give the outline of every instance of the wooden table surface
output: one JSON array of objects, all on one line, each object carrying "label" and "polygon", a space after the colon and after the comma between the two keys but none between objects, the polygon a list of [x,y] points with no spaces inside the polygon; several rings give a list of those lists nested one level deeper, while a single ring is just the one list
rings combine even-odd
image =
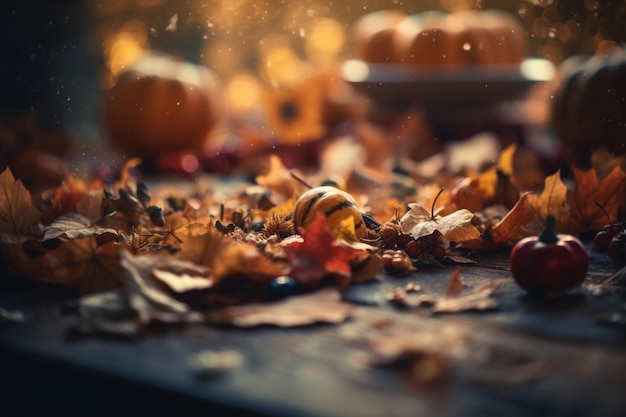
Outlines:
[{"label": "wooden table surface", "polygon": [[[76,313],[67,305],[76,295],[72,290],[48,285],[3,281],[0,293],[0,305],[5,311],[22,313],[22,322],[0,322],[0,366],[3,384],[0,396],[4,415],[251,415],[285,417],[290,416],[522,416],[626,416],[626,291],[623,280],[605,281],[615,270],[604,254],[592,253],[592,266],[583,287],[556,297],[541,298],[526,296],[512,281],[505,252],[475,254],[476,265],[461,266],[462,281],[473,287],[489,282],[497,284],[495,295],[501,306],[491,311],[433,314],[430,307],[401,308],[387,301],[389,291],[412,281],[420,285],[424,294],[443,295],[455,266],[421,267],[415,273],[402,277],[385,276],[369,284],[353,284],[343,298],[355,306],[354,314],[344,323],[288,328],[265,326],[249,329],[204,324],[165,328],[134,339],[70,336],[68,329]],[[394,366],[370,366],[372,340],[385,341],[407,339],[430,348],[418,352],[412,362],[400,362]],[[232,370],[201,376],[189,365],[189,356],[206,350],[236,352],[245,362]],[[418,369],[437,369],[434,379],[421,379]],[[417,362],[427,368],[415,368]]]}]

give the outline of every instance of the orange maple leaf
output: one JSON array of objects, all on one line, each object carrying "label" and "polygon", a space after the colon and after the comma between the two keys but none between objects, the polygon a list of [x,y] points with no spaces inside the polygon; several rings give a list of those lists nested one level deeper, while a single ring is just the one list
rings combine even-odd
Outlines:
[{"label": "orange maple leaf", "polygon": [[574,168],[575,189],[568,192],[567,199],[571,206],[571,215],[581,232],[599,230],[609,221],[600,206],[608,213],[612,221],[616,221],[620,210],[624,211],[624,197],[626,193],[626,174],[619,166],[615,166],[606,177],[599,179],[594,169],[585,171]]},{"label": "orange maple leaf", "polygon": [[282,245],[291,262],[292,267],[289,275],[298,282],[312,288],[319,287],[322,283],[323,279],[330,276],[336,277],[340,288],[345,288],[351,281],[351,262],[367,252],[363,250],[347,247],[331,234],[324,216],[319,214],[313,222],[303,231],[301,240],[292,240]]},{"label": "orange maple leaf", "polygon": [[543,190],[540,194],[526,193],[522,195],[515,206],[509,211],[505,217],[492,228],[490,232],[494,243],[499,244],[509,244],[517,241],[525,237],[539,234],[544,226],[546,218],[549,212],[557,218],[557,233],[573,233],[569,204],[566,199],[567,188],[560,178],[560,170],[553,175],[546,177]]},{"label": "orange maple leaf", "polygon": [[503,204],[508,207],[512,207],[520,196],[519,190],[514,185],[511,178],[513,174],[513,158],[517,149],[517,145],[512,145],[501,151],[497,164],[480,173],[471,173],[451,190],[450,200],[456,205],[456,209],[465,209],[475,212],[481,211],[484,207],[495,204]]}]

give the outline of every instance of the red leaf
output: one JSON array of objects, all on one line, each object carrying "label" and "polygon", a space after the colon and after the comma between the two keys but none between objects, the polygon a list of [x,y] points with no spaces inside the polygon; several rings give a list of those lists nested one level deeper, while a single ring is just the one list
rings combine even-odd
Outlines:
[{"label": "red leaf", "polygon": [[338,278],[340,288],[345,288],[349,283],[352,275],[350,262],[366,252],[360,249],[350,248],[342,245],[330,232],[326,220],[320,213],[310,226],[303,231],[302,240],[292,240],[284,244],[284,249],[292,264],[290,276],[298,282],[312,288],[316,288],[320,286],[324,278],[331,276]]}]

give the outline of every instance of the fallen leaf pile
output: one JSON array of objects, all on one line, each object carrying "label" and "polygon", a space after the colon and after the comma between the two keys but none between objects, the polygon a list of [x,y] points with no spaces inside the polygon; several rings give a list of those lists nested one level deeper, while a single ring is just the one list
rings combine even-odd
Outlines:
[{"label": "fallen leaf pile", "polygon": [[[517,240],[539,233],[549,212],[557,217],[557,232],[577,235],[599,229],[606,223],[605,213],[613,219],[623,218],[626,175],[618,165],[606,176],[599,178],[595,172],[573,169],[573,181],[563,180],[559,171],[547,176],[537,191],[519,189],[512,160],[517,146],[502,149],[499,160],[481,171],[446,172],[445,166],[428,178],[415,166],[402,176],[402,193],[398,192],[398,177],[389,173],[371,177],[353,165],[339,174],[330,171],[344,143],[354,149],[354,143],[345,139],[334,144],[318,172],[300,172],[287,168],[278,156],[270,155],[263,171],[256,172],[255,180],[202,178],[187,182],[184,187],[164,182],[145,183],[137,171],[142,161],[129,160],[112,183],[101,179],[68,177],[61,186],[37,195],[30,192],[7,167],[0,175],[0,253],[4,263],[26,279],[78,287],[86,297],[80,302],[83,320],[79,327],[85,331],[112,331],[123,334],[134,333],[153,323],[223,322],[246,327],[258,325],[297,326],[320,322],[340,323],[350,315],[350,309],[338,295],[352,285],[377,279],[384,275],[382,253],[394,247],[394,239],[404,234],[416,239],[438,234],[445,245],[445,256],[438,261],[432,258],[404,259],[404,271],[419,274],[418,264],[452,265],[471,262],[471,252],[511,247]],[[329,182],[353,194],[368,222],[367,236],[359,242],[354,234],[354,221],[341,223],[342,233],[332,233],[321,213],[307,228],[295,230],[292,211],[299,196],[310,187]],[[459,293],[451,290],[443,298],[427,300],[434,313],[492,309],[498,306],[492,285]],[[277,291],[288,299],[275,301]]]}]

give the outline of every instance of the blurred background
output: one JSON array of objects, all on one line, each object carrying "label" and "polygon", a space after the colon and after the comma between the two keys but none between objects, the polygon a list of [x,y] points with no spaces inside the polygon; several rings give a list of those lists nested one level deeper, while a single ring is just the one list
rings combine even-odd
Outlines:
[{"label": "blurred background", "polygon": [[63,152],[63,138],[78,142],[85,153],[96,152],[104,141],[100,118],[102,89],[111,85],[116,75],[149,49],[162,51],[209,68],[219,76],[224,89],[224,105],[232,115],[253,113],[261,101],[262,87],[301,70],[303,63],[326,64],[350,58],[353,48],[350,28],[359,17],[374,10],[392,9],[408,13],[430,10],[452,11],[475,8],[501,8],[516,16],[528,32],[530,55],[545,58],[557,65],[570,56],[604,51],[626,42],[626,0],[472,0],[372,1],[264,0],[117,0],[95,1],[63,0],[23,0],[4,3],[0,21],[2,60],[0,67],[0,134],[3,158],[10,158],[17,142],[39,141],[51,153]]}]

